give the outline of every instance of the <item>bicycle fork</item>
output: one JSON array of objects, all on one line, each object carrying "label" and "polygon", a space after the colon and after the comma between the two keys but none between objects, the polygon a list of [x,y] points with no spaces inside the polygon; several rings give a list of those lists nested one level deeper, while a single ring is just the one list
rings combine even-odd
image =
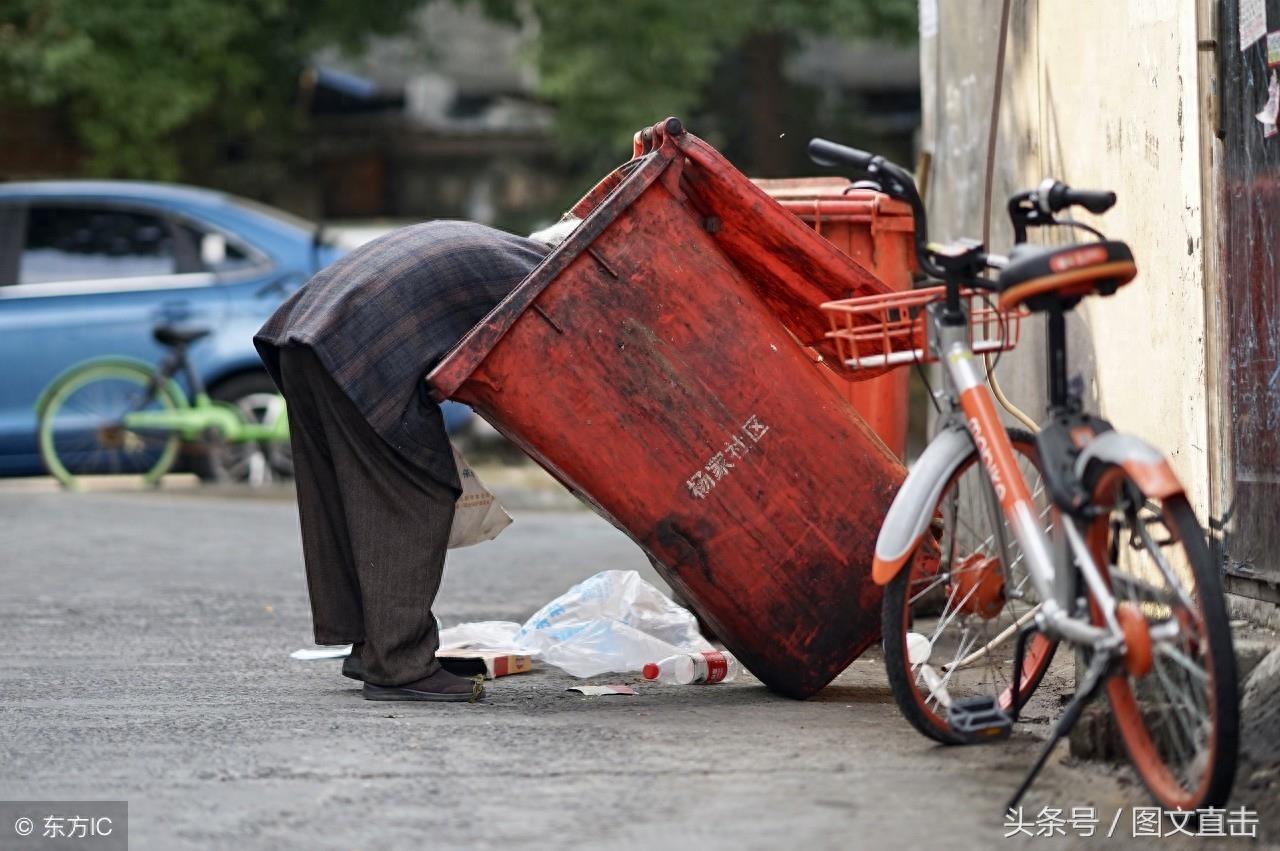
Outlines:
[{"label": "bicycle fork", "polygon": [[[1035,505],[996,410],[994,399],[986,384],[984,370],[962,336],[965,328],[958,328],[959,339],[948,342],[943,361],[949,382],[953,386],[966,429],[972,438],[992,492],[1026,561],[1028,574],[1042,604],[1034,619],[1038,628],[1052,639],[1063,639],[1098,650],[1123,651],[1123,633],[1115,617],[1115,601],[1083,537],[1069,516],[1060,524],[1070,552],[1105,620],[1103,628],[1077,619],[1071,614],[1076,607],[1077,586],[1071,569],[1056,569],[1049,539],[1036,512]],[[953,329],[942,329],[945,336]]]}]

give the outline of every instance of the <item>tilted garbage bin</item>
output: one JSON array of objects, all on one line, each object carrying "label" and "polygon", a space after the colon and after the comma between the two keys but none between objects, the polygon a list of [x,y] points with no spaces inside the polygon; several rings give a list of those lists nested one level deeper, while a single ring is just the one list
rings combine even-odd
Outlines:
[{"label": "tilted garbage bin", "polygon": [[816,305],[838,293],[886,291],[885,286],[766,196],[700,140],[672,121],[660,126],[654,146],[612,174],[575,207],[586,220],[432,371],[427,379],[434,397],[465,401],[654,557],[662,574],[748,668],[772,689],[802,698],[820,689],[878,638],[880,589],[869,579],[875,535],[906,470],[806,356],[802,343],[825,347],[826,321]]}]

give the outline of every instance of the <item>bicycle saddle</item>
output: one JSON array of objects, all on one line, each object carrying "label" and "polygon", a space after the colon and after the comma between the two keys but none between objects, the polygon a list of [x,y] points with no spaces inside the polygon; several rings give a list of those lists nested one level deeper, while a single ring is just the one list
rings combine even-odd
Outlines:
[{"label": "bicycle saddle", "polygon": [[1024,243],[1015,246],[1009,256],[1009,263],[997,279],[999,308],[1005,311],[1022,305],[1033,311],[1046,309],[1056,303],[1067,309],[1075,306],[1083,296],[1091,294],[1112,295],[1119,287],[1134,279],[1137,270],[1131,250],[1123,241],[1107,241],[1050,247],[1037,246]]},{"label": "bicycle saddle", "polygon": [[212,334],[212,329],[205,327],[166,325],[159,325],[153,329],[153,338],[162,345],[171,347],[176,346],[187,345]]}]

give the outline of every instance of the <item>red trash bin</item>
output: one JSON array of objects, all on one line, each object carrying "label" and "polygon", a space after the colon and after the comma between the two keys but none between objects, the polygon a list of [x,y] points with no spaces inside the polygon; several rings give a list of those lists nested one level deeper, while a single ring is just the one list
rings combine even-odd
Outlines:
[{"label": "red trash bin", "polygon": [[[796,344],[827,326],[814,292],[885,291],[883,285],[777,205],[699,140],[668,121],[653,149],[619,169],[578,204],[586,220],[435,368],[427,378],[433,396],[466,402],[653,556],[662,574],[750,670],[771,688],[804,698],[821,688],[878,638],[880,589],[869,578],[877,528],[906,471]],[[752,275],[731,260],[753,237],[757,244]],[[764,256],[778,247],[789,256]],[[805,268],[811,277],[790,277]]]},{"label": "red trash bin", "polygon": [[[911,290],[916,263],[914,251],[914,220],[909,206],[873,190],[854,188],[853,183],[840,176],[784,179],[755,179],[755,183],[787,209],[894,290]],[[871,427],[898,457],[905,458],[909,404],[909,371],[896,370],[866,381],[851,381],[852,373],[842,368],[824,372],[849,400]]]}]

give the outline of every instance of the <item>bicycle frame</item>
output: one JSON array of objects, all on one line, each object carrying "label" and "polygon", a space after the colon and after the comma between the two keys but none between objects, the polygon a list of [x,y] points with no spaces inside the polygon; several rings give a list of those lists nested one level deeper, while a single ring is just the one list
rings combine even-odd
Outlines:
[{"label": "bicycle frame", "polygon": [[[985,368],[972,350],[967,336],[968,323],[946,322],[946,312],[934,306],[929,309],[931,344],[941,354],[943,385],[940,395],[947,406],[937,436],[913,468],[888,513],[877,542],[873,578],[884,585],[901,569],[915,552],[930,521],[931,508],[960,464],[975,450],[988,477],[987,496],[995,510],[1006,519],[1027,564],[1027,572],[1041,602],[1035,618],[1038,628],[1047,635],[1104,650],[1123,647],[1123,633],[1115,617],[1115,600],[1075,522],[1067,516],[1061,525],[1067,545],[1060,558],[1055,558],[1053,543],[1042,527],[1029,490],[997,412],[994,397],[986,383]],[[1077,602],[1078,583],[1065,558],[1071,556],[1104,618],[1105,626],[1099,627],[1074,614],[1081,609]]]},{"label": "bicycle frame", "polygon": [[216,429],[229,444],[262,441],[281,441],[289,439],[288,416],[280,416],[272,424],[261,424],[247,421],[239,410],[231,405],[213,400],[203,393],[196,396],[193,406],[171,410],[141,410],[132,412],[123,416],[123,425],[132,431],[176,432],[185,440],[198,440],[208,431]]},{"label": "bicycle frame", "polygon": [[186,441],[200,440],[211,431],[217,432],[226,443],[238,443],[282,441],[289,439],[288,417],[282,414],[273,423],[261,424],[247,420],[239,409],[227,403],[210,398],[197,371],[193,369],[188,358],[185,345],[174,349],[159,366],[155,380],[142,403],[144,407],[152,402],[161,385],[169,381],[180,371],[185,375],[191,390],[191,405],[171,410],[137,410],[123,416],[122,425],[129,430],[176,433]]}]

